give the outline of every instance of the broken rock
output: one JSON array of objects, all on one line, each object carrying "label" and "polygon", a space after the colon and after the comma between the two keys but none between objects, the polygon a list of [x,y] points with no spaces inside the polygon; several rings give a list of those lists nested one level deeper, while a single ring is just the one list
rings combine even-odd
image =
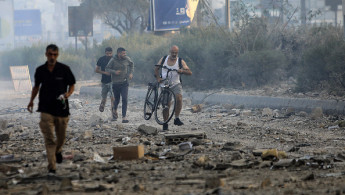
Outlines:
[{"label": "broken rock", "polygon": [[2,130],[6,129],[8,125],[8,121],[3,119],[0,119],[0,129]]},{"label": "broken rock", "polygon": [[202,105],[201,104],[197,104],[197,105],[192,106],[191,111],[192,109],[192,113],[194,113],[201,112],[202,108]]},{"label": "broken rock", "polygon": [[0,134],[0,140],[1,142],[5,141],[9,141],[10,135],[8,134]]},{"label": "broken rock", "polygon": [[224,179],[216,177],[208,177],[210,178],[206,178],[205,181],[205,187],[208,188],[216,188],[224,186],[225,182],[224,183]]},{"label": "broken rock", "polygon": [[323,109],[321,107],[317,107],[313,109],[311,114],[311,118],[313,119],[317,119],[322,117],[323,115]]},{"label": "broken rock", "polygon": [[138,127],[138,132],[139,132],[145,135],[157,135],[158,133],[158,132],[157,128],[149,126],[147,126],[143,124]]}]

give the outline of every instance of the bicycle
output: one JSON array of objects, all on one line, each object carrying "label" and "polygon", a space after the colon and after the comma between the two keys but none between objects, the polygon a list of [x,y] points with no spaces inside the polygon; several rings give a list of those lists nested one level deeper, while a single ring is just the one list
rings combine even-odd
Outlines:
[{"label": "bicycle", "polygon": [[160,65],[155,65],[168,70],[166,79],[165,79],[160,82],[164,82],[164,84],[161,88],[161,90],[159,94],[158,93],[160,83],[156,82],[151,83],[148,83],[148,89],[145,100],[144,107],[144,118],[145,120],[149,120],[152,116],[152,114],[154,114],[156,122],[161,125],[165,124],[169,122],[173,116],[175,112],[176,101],[176,97],[174,93],[169,89],[171,85],[172,72],[176,71],[177,73],[177,70],[164,67]]}]

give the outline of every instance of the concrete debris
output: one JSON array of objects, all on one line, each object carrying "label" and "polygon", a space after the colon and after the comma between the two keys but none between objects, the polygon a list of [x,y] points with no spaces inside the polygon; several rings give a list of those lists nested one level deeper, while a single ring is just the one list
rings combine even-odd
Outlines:
[{"label": "concrete debris", "polygon": [[89,120],[89,124],[91,127],[95,127],[97,125],[101,125],[103,123],[103,119],[99,116],[94,114],[94,115],[91,116]]},{"label": "concrete debris", "polygon": [[192,133],[173,134],[167,134],[165,135],[165,139],[167,144],[178,144],[184,142],[189,141],[189,139],[193,138],[204,139],[206,138],[206,134],[202,132],[194,132]]},{"label": "concrete debris", "polygon": [[69,101],[69,105],[71,109],[81,109],[83,106],[83,104],[81,100],[77,99],[72,99],[70,100]]},{"label": "concrete debris", "polygon": [[138,132],[139,132],[147,136],[149,135],[153,135],[153,136],[158,134],[158,129],[154,127],[150,126],[147,126],[143,124],[141,124],[138,128]]},{"label": "concrete debris", "polygon": [[6,129],[8,125],[8,121],[4,119],[0,119],[0,129],[2,130]]},{"label": "concrete debris", "polygon": [[283,151],[279,151],[276,149],[270,149],[262,151],[262,155],[261,156],[263,160],[275,159],[279,159],[286,158],[287,156],[285,152]]},{"label": "concrete debris", "polygon": [[250,110],[244,110],[241,112],[241,116],[251,116],[252,115],[252,111]]},{"label": "concrete debris", "polygon": [[291,116],[295,114],[295,108],[291,107],[288,107],[285,112],[285,116]]},{"label": "concrete debris", "polygon": [[224,178],[212,177],[208,177],[210,178],[206,178],[205,181],[205,188],[214,188],[223,187],[225,184]]},{"label": "concrete debris", "polygon": [[8,134],[0,134],[0,140],[1,142],[8,141],[9,141],[10,137],[10,135]]},{"label": "concrete debris", "polygon": [[236,160],[231,162],[230,165],[232,168],[239,169],[245,169],[252,168],[254,166],[254,162],[250,160],[246,159],[239,159],[241,160]]},{"label": "concrete debris", "polygon": [[179,149],[183,151],[186,150],[191,150],[193,146],[194,145],[190,142],[184,142],[179,144],[178,145]]},{"label": "concrete debris", "polygon": [[201,104],[196,104],[198,105],[193,105],[191,109],[192,113],[195,113],[203,111],[202,110],[203,105]]},{"label": "concrete debris", "polygon": [[105,163],[107,162],[98,154],[99,153],[94,152],[93,160],[96,162]]},{"label": "concrete debris", "polygon": [[321,107],[317,107],[313,109],[311,114],[311,118],[314,119],[318,119],[322,117],[323,117],[323,109]]},{"label": "concrete debris", "polygon": [[226,143],[225,143],[222,149],[222,150],[226,150],[231,151],[237,150],[242,147],[241,146],[240,142],[228,142]]},{"label": "concrete debris", "polygon": [[[122,120],[112,121],[109,103],[102,114],[98,111],[99,99],[79,96],[70,100],[71,110],[70,122],[66,134],[66,143],[63,148],[63,162],[57,165],[56,174],[48,173],[45,148],[39,126],[39,113],[17,112],[4,112],[0,121],[0,194],[169,194],[260,194],[337,194],[341,194],[345,181],[344,127],[342,123],[345,116],[323,114],[320,109],[309,115],[303,111],[286,108],[271,110],[274,108],[251,108],[246,105],[216,104],[204,103],[200,112],[191,112],[191,101],[184,105],[179,118],[184,122],[183,126],[173,125],[173,118],[169,123],[169,131],[161,131],[162,127],[152,118],[146,121],[142,116],[142,98],[130,97],[128,107],[128,115],[129,123],[123,125]],[[12,101],[8,101],[3,105],[23,108],[27,106],[28,99]]]},{"label": "concrete debris", "polygon": [[341,121],[339,121],[338,124],[339,127],[345,127],[345,121],[343,120]]},{"label": "concrete debris", "polygon": [[295,159],[280,159],[279,161],[275,162],[273,162],[273,167],[276,168],[284,168],[292,166],[295,164]]},{"label": "concrete debris", "polygon": [[262,112],[262,116],[273,116],[273,112],[272,109],[268,108],[264,108]]},{"label": "concrete debris", "polygon": [[309,116],[308,115],[307,112],[303,111],[300,111],[298,114],[298,116],[305,117]]}]

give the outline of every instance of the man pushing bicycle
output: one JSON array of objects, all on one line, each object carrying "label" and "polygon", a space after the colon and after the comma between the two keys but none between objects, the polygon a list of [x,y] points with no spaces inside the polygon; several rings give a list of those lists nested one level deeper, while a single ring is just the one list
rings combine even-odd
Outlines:
[{"label": "man pushing bicycle", "polygon": [[[176,96],[175,117],[174,121],[174,125],[178,125],[179,126],[183,125],[183,122],[179,119],[179,115],[181,111],[182,107],[182,87],[181,78],[180,74],[192,75],[191,71],[184,60],[183,59],[178,57],[179,48],[175,45],[173,45],[170,49],[170,55],[162,57],[157,64],[161,65],[160,66],[156,66],[155,69],[155,74],[157,81],[157,82],[161,83],[161,87],[164,84],[160,82],[165,79],[166,79],[168,71],[167,69],[160,67],[165,67],[169,69],[173,69],[178,71],[174,72],[170,72],[172,75],[170,86],[169,88],[173,91]],[[163,125],[163,130],[168,130],[168,124],[166,123],[164,124]],[[163,110],[163,115],[164,117],[168,117],[168,115],[164,113],[165,112],[170,112],[167,110]]]}]

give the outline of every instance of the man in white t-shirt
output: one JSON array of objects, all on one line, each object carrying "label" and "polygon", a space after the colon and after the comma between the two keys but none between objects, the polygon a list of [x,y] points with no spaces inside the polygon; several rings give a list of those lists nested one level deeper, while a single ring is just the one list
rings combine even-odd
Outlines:
[{"label": "man in white t-shirt", "polygon": [[[179,50],[178,46],[174,45],[170,48],[170,55],[163,57],[159,60],[158,64],[168,67],[170,69],[175,69],[178,71],[176,72],[171,72],[173,73],[172,80],[172,84],[170,88],[174,93],[176,97],[175,115],[174,124],[179,126],[183,125],[183,123],[179,118],[180,113],[182,108],[182,85],[180,81],[180,74],[191,75],[193,75],[191,71],[184,60],[183,59],[179,60],[178,56]],[[166,69],[162,69],[161,76],[159,72],[160,67],[156,65],[155,70],[155,74],[156,78],[159,83],[166,77],[167,71]],[[163,130],[168,130],[168,124],[163,124]]]}]

